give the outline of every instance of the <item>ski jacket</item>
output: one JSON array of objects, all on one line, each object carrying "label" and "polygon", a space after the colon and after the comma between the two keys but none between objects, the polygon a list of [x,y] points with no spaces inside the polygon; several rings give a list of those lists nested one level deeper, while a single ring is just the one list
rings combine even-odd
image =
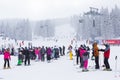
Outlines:
[{"label": "ski jacket", "polygon": [[80,52],[80,57],[83,57],[83,54],[87,51],[85,49],[81,48],[80,48],[79,52],[80,50],[79,54]]},{"label": "ski jacket", "polygon": [[97,43],[94,43],[93,48],[93,53],[95,57],[99,56],[99,50],[97,46]]},{"label": "ski jacket", "polygon": [[4,54],[4,59],[11,59],[10,56],[10,52],[9,51],[5,51]]},{"label": "ski jacket", "polygon": [[52,52],[51,48],[48,48],[47,51],[47,55],[51,55]]},{"label": "ski jacket", "polygon": [[39,54],[39,50],[37,49],[35,49],[35,54],[38,55]]},{"label": "ski jacket", "polygon": [[59,49],[58,48],[54,48],[55,53],[59,53]]},{"label": "ski jacket", "polygon": [[28,49],[25,49],[24,52],[25,57],[30,57],[30,53]]},{"label": "ski jacket", "polygon": [[109,58],[110,54],[110,47],[111,46],[107,45],[104,52],[104,56],[105,58]]},{"label": "ski jacket", "polygon": [[40,54],[45,54],[45,48],[43,46],[40,51],[42,53]]}]

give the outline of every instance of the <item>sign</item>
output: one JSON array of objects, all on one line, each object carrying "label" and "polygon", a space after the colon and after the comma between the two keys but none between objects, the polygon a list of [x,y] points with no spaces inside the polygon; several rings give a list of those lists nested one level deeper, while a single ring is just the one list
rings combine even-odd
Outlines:
[{"label": "sign", "polygon": [[118,40],[103,40],[103,43],[107,43],[111,45],[120,45],[120,39],[116,39]]}]

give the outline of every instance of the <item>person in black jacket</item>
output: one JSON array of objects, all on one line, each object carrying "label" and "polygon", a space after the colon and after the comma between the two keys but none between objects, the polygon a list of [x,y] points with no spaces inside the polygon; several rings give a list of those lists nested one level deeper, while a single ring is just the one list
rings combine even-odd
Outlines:
[{"label": "person in black jacket", "polygon": [[63,56],[62,52],[62,48],[60,47],[59,46],[59,51],[61,56]]},{"label": "person in black jacket", "polygon": [[23,56],[22,51],[19,51],[18,57],[18,61],[17,65],[19,66],[22,65],[23,60]]},{"label": "person in black jacket", "polygon": [[77,48],[75,49],[76,57],[76,64],[78,65],[80,60],[79,49]]},{"label": "person in black jacket", "polygon": [[27,61],[29,66],[30,64],[30,54],[28,49],[27,48],[26,46],[24,51],[25,59],[24,65],[26,66]]},{"label": "person in black jacket", "polygon": [[14,55],[14,47],[12,47],[11,51],[11,55]]},{"label": "person in black jacket", "polygon": [[63,55],[65,55],[65,46],[63,46]]},{"label": "person in black jacket", "polygon": [[59,48],[55,46],[54,48],[55,54],[55,59],[59,58]]}]

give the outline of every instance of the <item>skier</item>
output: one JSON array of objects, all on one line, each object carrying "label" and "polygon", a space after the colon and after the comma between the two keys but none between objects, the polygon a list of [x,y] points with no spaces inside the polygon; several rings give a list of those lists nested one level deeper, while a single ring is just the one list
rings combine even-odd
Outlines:
[{"label": "skier", "polygon": [[70,61],[71,60],[73,60],[73,54],[71,49],[69,52]]},{"label": "skier", "polygon": [[73,60],[73,55],[72,50],[72,46],[71,45],[68,47],[70,60]]},{"label": "skier", "polygon": [[5,50],[6,49],[2,47],[2,55],[4,52]]},{"label": "skier", "polygon": [[97,42],[94,42],[93,47],[93,49],[94,53],[93,51],[95,58],[95,62],[96,66],[95,64],[95,69],[99,69],[99,50],[97,44]]},{"label": "skier", "polygon": [[63,56],[62,52],[62,48],[60,47],[59,46],[59,51],[61,56]]},{"label": "skier", "polygon": [[104,43],[105,49],[101,49],[101,51],[104,51],[104,63],[106,68],[102,70],[107,71],[112,71],[112,69],[110,67],[108,60],[110,56],[110,45],[106,43],[105,45]]},{"label": "skier", "polygon": [[47,62],[49,63],[51,59],[51,57],[52,51],[50,47],[48,47],[46,51],[47,55]]},{"label": "skier", "polygon": [[38,60],[41,60],[41,47],[38,47],[38,52],[39,50],[38,56]]},{"label": "skier", "polygon": [[55,56],[54,54],[56,61],[58,57],[59,59],[59,49],[56,45],[54,48]]},{"label": "skier", "polygon": [[63,55],[65,55],[65,46],[63,46]]},{"label": "skier", "polygon": [[83,60],[83,66],[84,64],[82,72],[83,71],[84,72],[89,71],[88,68],[88,64],[89,54],[89,50],[85,50],[88,48],[85,48],[82,50],[83,54],[82,56]]},{"label": "skier", "polygon": [[76,58],[76,63],[78,66],[80,57],[79,53],[79,49],[77,48],[75,48]]},{"label": "skier", "polygon": [[29,49],[30,55],[30,59],[33,60],[35,59],[34,52],[33,48],[31,48]]},{"label": "skier", "polygon": [[45,57],[44,56],[46,51],[45,50],[44,46],[43,45],[40,51],[41,55],[41,61],[45,61]]},{"label": "skier", "polygon": [[14,52],[14,47],[12,47],[11,51],[11,55],[15,55],[14,54],[15,50]]},{"label": "skier", "polygon": [[35,60],[36,58],[35,52],[35,48],[33,46],[32,53],[32,60]]},{"label": "skier", "polygon": [[24,64],[26,67],[26,63],[27,61],[29,66],[30,64],[30,56],[29,51],[26,46],[24,51],[25,59]]},{"label": "skier", "polygon": [[0,48],[0,56],[2,54],[2,50]]},{"label": "skier", "polygon": [[54,55],[55,53],[53,47],[51,47],[52,54],[51,55],[51,59],[54,59]]},{"label": "skier", "polygon": [[93,50],[94,43],[92,46],[92,53],[91,60],[95,60],[94,53],[94,48]]},{"label": "skier", "polygon": [[[11,60],[10,53],[10,51],[8,47],[6,50],[5,48],[4,55],[4,69],[7,69],[5,68],[9,69],[10,67],[9,59],[10,60]],[[6,62],[8,66],[7,68],[6,66]]]},{"label": "skier", "polygon": [[40,49],[36,48],[35,49],[36,60],[34,61],[38,61],[39,59],[39,50]]},{"label": "skier", "polygon": [[79,51],[80,59],[80,68],[83,68],[83,57],[82,54],[83,56],[83,52],[84,48],[83,45],[80,45]]}]

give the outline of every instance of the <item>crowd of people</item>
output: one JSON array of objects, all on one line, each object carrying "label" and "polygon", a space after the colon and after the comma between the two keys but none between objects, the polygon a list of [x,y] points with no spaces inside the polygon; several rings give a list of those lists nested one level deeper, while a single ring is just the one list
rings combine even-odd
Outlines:
[{"label": "crowd of people", "polygon": [[[32,65],[30,64],[32,63],[29,61],[34,60],[37,62],[38,61],[44,62],[47,61],[49,64],[51,61],[51,59],[57,60],[57,59],[61,57],[59,56],[64,56],[65,54],[65,46],[61,47],[56,46],[52,47],[47,47],[44,46],[40,47],[34,47],[30,48],[26,47],[24,48],[22,47],[18,48],[18,54],[17,52],[18,60],[17,65],[19,66],[23,64],[26,66]],[[10,48],[5,48],[7,49],[3,49],[1,52],[2,55],[3,53],[4,57],[4,68],[3,66],[4,69],[9,68],[10,68],[10,62],[9,62],[11,59],[11,55],[14,55],[14,49],[10,50]],[[16,56],[16,53],[15,54]]]},{"label": "crowd of people", "polygon": [[[99,60],[100,51],[104,53],[103,56],[104,54],[104,61],[103,59],[105,68],[102,70],[107,71],[112,71],[112,69],[110,67],[109,60],[108,62],[110,55],[110,45],[106,43],[107,44],[103,44],[105,47],[105,49],[99,49],[98,46],[97,42],[94,42],[92,46],[92,49],[89,48],[88,46],[84,45],[80,45],[80,46],[78,49],[77,47],[75,51],[76,55],[76,63],[78,66],[80,62],[80,68],[82,68],[83,73],[85,71],[89,71],[88,68],[88,60],[90,57],[90,50],[93,50],[92,51],[91,55],[92,53],[92,60],[96,61],[94,62],[95,64],[95,69],[98,70],[100,69]],[[94,56],[95,59],[93,59]]]},{"label": "crowd of people", "polygon": [[[56,46],[52,47],[47,47],[44,46],[40,47],[33,47],[29,48],[27,47],[23,48],[23,47],[18,48],[18,60],[17,64],[18,66],[23,65],[27,66],[31,65],[31,60],[34,60],[36,62],[40,61],[43,62],[47,61],[49,64],[51,61],[51,59],[56,60],[61,56],[65,55],[65,46],[60,47]],[[110,45],[108,44],[103,44],[105,47],[105,49],[99,49],[98,46],[97,42],[94,42],[92,46],[92,49],[88,48],[90,47],[85,45],[80,45],[80,47],[79,48],[75,48],[76,58],[76,64],[79,65],[80,63],[80,69],[81,67],[83,72],[89,71],[88,66],[88,61],[90,57],[90,54],[92,54],[92,61],[93,59],[94,61],[95,65],[95,69],[98,70],[100,69],[99,60],[100,51],[104,53],[104,61],[103,59],[104,63],[105,69],[102,70],[108,71],[112,71],[112,69],[110,67],[109,60],[108,62],[110,55]],[[11,55],[14,55],[14,48],[12,48],[11,53],[9,48],[5,49],[4,48],[2,52],[1,50],[1,54],[4,54],[4,67],[3,67],[4,69],[9,68],[10,68],[10,65],[9,60],[11,60]],[[73,48],[71,45],[67,48],[68,50],[68,52],[70,60],[73,60]],[[92,51],[92,52],[90,51],[91,49]],[[96,58],[94,59],[93,58],[93,57]]]}]

